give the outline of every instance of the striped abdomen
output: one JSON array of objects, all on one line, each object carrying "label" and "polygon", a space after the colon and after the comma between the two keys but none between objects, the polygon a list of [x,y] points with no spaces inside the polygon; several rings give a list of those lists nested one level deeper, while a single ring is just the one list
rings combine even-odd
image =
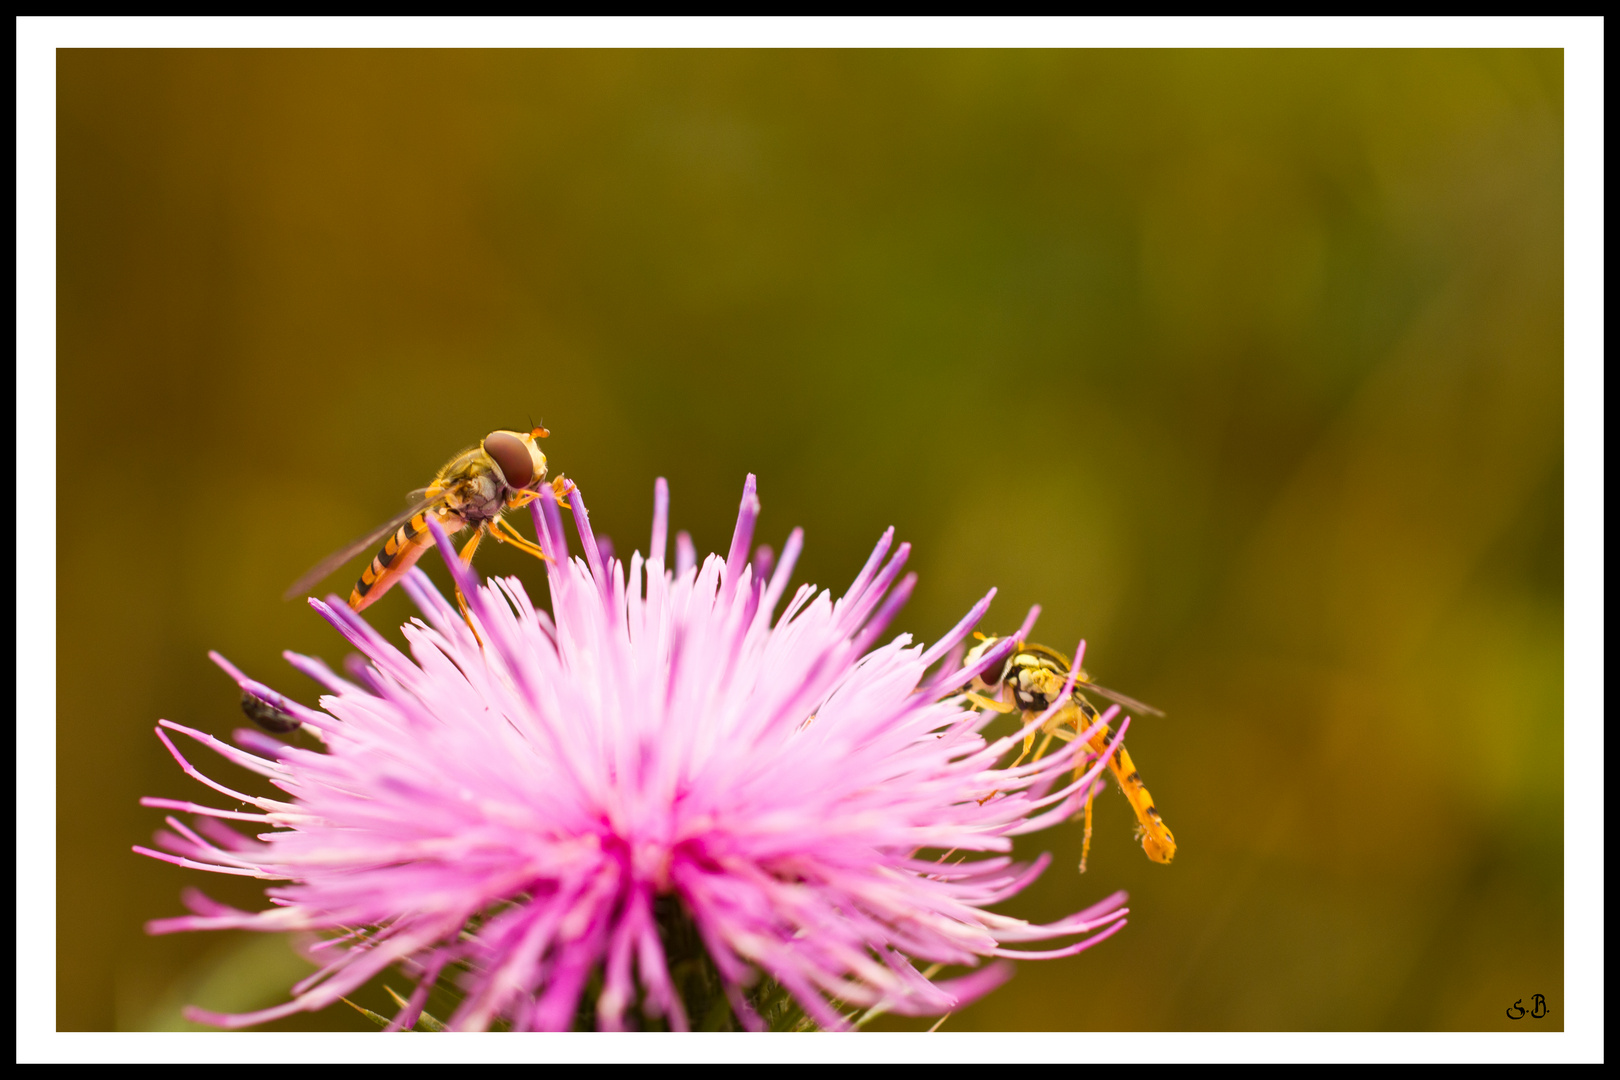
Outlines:
[{"label": "striped abdomen", "polygon": [[[1173,836],[1165,825],[1128,752],[1120,745],[1107,763],[1138,818],[1144,851],[1152,861],[1168,864],[1175,854],[1176,846]],[[1108,728],[1103,728],[1089,741],[1089,745],[1099,754],[1105,753],[1110,739]],[[1095,724],[1098,714],[1088,703],[1080,702],[1087,727]]]},{"label": "striped abdomen", "polygon": [[[426,510],[417,514],[392,534],[368,565],[351,593],[348,603],[352,610],[360,611],[378,599],[392,587],[404,574],[435,542],[427,524],[427,518],[434,512]],[[441,511],[436,516],[446,533],[454,533],[465,526],[458,516]]]}]

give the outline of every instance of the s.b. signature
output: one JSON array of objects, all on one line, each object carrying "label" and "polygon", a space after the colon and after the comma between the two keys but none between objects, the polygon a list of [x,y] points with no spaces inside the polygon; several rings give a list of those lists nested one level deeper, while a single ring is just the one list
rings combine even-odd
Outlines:
[{"label": "s.b. signature", "polygon": [[1522,999],[1516,1000],[1513,1005],[1506,1010],[1506,1014],[1510,1019],[1519,1020],[1528,1015],[1533,1018],[1539,1019],[1549,1015],[1544,995],[1540,994],[1535,994],[1531,997],[1532,1007],[1528,1010],[1523,1007]]}]

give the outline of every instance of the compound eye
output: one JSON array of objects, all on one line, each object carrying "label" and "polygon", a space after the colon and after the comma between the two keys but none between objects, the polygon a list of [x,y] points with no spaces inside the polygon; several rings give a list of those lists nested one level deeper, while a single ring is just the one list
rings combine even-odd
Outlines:
[{"label": "compound eye", "polygon": [[520,437],[510,432],[496,431],[484,439],[483,448],[496,464],[508,486],[515,488],[526,488],[534,479],[534,466],[528,447]]}]

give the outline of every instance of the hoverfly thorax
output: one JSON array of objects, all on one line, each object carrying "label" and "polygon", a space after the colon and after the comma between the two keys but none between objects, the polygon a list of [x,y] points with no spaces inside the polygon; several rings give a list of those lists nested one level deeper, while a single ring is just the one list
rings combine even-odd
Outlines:
[{"label": "hoverfly thorax", "polygon": [[546,458],[535,443],[535,434],[543,429],[536,432],[522,433],[503,430],[494,431],[483,440],[482,448],[493,464],[497,476],[508,489],[517,490],[532,488],[544,479],[547,469]]}]

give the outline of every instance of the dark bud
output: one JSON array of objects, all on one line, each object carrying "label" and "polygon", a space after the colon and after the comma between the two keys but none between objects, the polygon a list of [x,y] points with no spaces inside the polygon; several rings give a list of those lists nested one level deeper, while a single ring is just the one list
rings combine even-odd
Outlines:
[{"label": "dark bud", "polygon": [[244,690],[241,697],[241,708],[245,715],[258,726],[271,733],[282,734],[291,732],[301,727],[301,722],[288,713]]}]

